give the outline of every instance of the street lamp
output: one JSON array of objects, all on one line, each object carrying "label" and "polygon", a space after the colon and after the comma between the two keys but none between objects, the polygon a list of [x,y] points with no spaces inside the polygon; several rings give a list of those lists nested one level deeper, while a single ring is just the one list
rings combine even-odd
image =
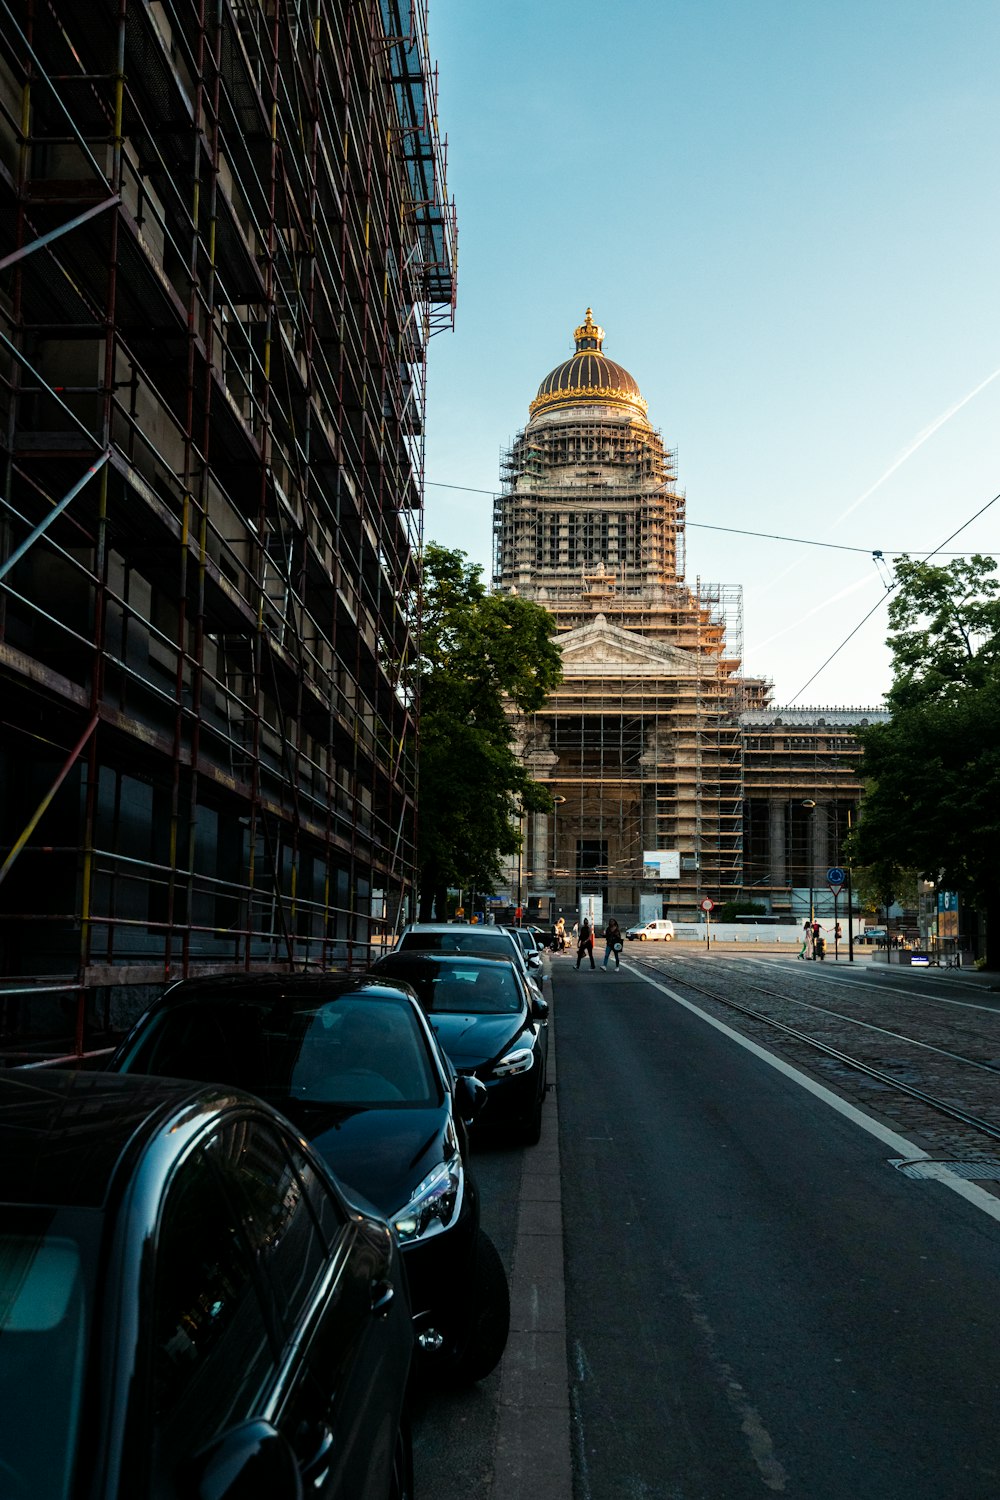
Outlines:
[{"label": "street lamp", "polygon": [[808,851],[807,855],[809,876],[809,918],[811,924],[815,921],[814,898],[815,832],[814,813],[817,805],[814,799],[803,799],[801,805],[810,815],[807,822],[808,832]]},{"label": "street lamp", "polygon": [[550,917],[554,922],[558,916],[559,906],[556,888],[556,880],[559,869],[558,850],[558,807],[566,803],[566,797],[560,794],[553,794],[552,798],[553,806],[553,834],[552,857],[553,909]]},{"label": "street lamp", "polygon": [[[808,798],[802,800],[801,806],[809,812],[809,872],[810,894],[810,922],[814,921],[813,885],[815,869],[815,812],[818,805],[814,799]],[[846,870],[848,937],[848,961],[853,963],[853,893],[850,871]],[[839,957],[839,928],[837,899],[842,886],[834,884],[830,887],[833,893],[835,941],[834,947],[835,957]],[[837,850],[839,852],[839,836],[834,822],[834,833]],[[850,809],[848,809],[848,829],[850,829]]]}]

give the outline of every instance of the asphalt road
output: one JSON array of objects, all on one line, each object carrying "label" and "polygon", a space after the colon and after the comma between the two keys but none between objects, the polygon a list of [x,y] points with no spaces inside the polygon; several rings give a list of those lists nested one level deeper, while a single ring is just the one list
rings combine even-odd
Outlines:
[{"label": "asphalt road", "polygon": [[[440,1500],[520,1500],[529,1493],[567,1500],[734,1500],[771,1494],[814,1500],[991,1500],[1000,1494],[1000,1343],[994,1294],[1000,1222],[940,1183],[906,1177],[888,1163],[907,1154],[910,1138],[874,1138],[856,1117],[835,1111],[793,1066],[783,1073],[629,969],[604,975],[555,960],[554,1079],[541,1146],[525,1151],[482,1149],[476,1154],[485,1223],[513,1275],[515,1315],[503,1368],[468,1392],[424,1392],[415,1426],[417,1494]],[[994,1007],[996,996],[939,978],[969,1016]],[[866,983],[929,993],[931,974],[870,976]],[[680,995],[680,971],[666,961],[649,976]],[[791,963],[783,980],[809,984]],[[852,1095],[868,1116],[879,1101]],[[842,976],[865,983],[860,964]]]},{"label": "asphalt road", "polygon": [[556,974],[560,1139],[575,1500],[737,1500],[771,1494],[824,1500],[994,1500],[1000,1492],[1000,1345],[996,1299],[1000,1223],[936,1182],[910,1179],[887,1164],[897,1152],[629,970],[607,975],[559,965]]}]

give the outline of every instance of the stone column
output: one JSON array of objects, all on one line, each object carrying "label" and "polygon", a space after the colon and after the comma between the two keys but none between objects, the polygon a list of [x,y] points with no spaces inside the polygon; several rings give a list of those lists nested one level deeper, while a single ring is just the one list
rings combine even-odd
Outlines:
[{"label": "stone column", "polygon": [[537,813],[532,816],[532,828],[533,842],[532,857],[533,861],[532,878],[536,891],[541,891],[547,888],[549,883],[549,853],[548,814]]},{"label": "stone column", "polygon": [[769,884],[774,887],[784,886],[787,882],[786,833],[786,804],[782,801],[770,801],[769,806]]}]

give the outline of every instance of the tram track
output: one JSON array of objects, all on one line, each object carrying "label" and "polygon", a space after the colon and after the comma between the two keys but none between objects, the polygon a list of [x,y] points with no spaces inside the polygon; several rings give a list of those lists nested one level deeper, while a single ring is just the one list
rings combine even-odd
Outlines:
[{"label": "tram track", "polygon": [[[1000,1073],[1000,1017],[996,1024],[996,1059],[968,1056],[920,1036],[912,1035],[761,983],[742,971],[733,974],[728,992],[704,984],[704,963],[675,954],[665,963],[645,956],[633,960],[639,968],[719,1006],[748,1025],[781,1038],[784,1048],[805,1049],[805,1056],[812,1055],[910,1100],[934,1120],[950,1120],[981,1138],[979,1143],[964,1137],[955,1146],[963,1154],[982,1151],[995,1158],[1000,1142],[1000,1090],[993,1081]],[[893,1057],[891,1067],[864,1055],[865,1045],[855,1046],[848,1036],[824,1037],[804,1028],[811,1022],[866,1037],[877,1052],[889,1046],[910,1049],[910,1057]],[[798,1024],[747,1001],[750,994],[806,1014]],[[984,1104],[996,1103],[996,1113],[979,1113]],[[973,1100],[955,1098],[955,1094],[972,1094]],[[902,1070],[917,1075],[903,1078]]]}]

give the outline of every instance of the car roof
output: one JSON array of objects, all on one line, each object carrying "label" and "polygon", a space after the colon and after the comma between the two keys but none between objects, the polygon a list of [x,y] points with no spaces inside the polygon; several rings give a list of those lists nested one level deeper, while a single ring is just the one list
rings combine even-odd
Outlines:
[{"label": "car roof", "polygon": [[389,965],[412,966],[456,965],[469,966],[507,964],[516,974],[521,972],[514,956],[499,952],[487,954],[450,950],[428,950],[408,947],[404,949],[395,949],[376,960],[373,965],[373,972],[377,978],[383,966],[389,971]]},{"label": "car roof", "polygon": [[179,981],[168,989],[150,1009],[177,1004],[194,1004],[211,1001],[213,1005],[258,1005],[270,1007],[282,1003],[308,1007],[350,996],[375,1000],[398,1001],[402,999],[418,1010],[414,996],[404,984],[390,982],[386,977],[365,971],[354,975],[313,973],[297,974],[252,974],[216,975]]},{"label": "car roof", "polygon": [[400,943],[404,938],[419,938],[423,936],[450,936],[461,944],[484,942],[516,954],[520,951],[520,946],[513,938],[511,932],[502,925],[492,924],[464,924],[436,923],[432,924],[411,924],[403,928],[399,939]]},{"label": "car roof", "polygon": [[[178,1080],[106,1073],[31,1068],[14,1070],[0,1075],[0,1201],[38,1206],[105,1207],[120,1165],[137,1160],[145,1146],[179,1115],[214,1111],[237,1096],[234,1091]],[[250,1096],[238,1096],[257,1107]]]}]

